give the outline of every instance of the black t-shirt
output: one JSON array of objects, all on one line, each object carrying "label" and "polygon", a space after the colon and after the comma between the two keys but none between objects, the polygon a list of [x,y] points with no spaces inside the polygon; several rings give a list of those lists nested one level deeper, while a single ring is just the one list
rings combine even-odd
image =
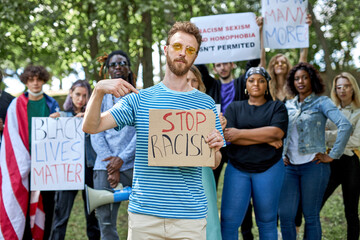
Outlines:
[{"label": "black t-shirt", "polygon": [[5,120],[8,107],[9,106],[11,102],[14,98],[13,96],[4,91],[1,91],[0,102],[0,118],[4,119],[3,120],[3,123],[5,123]]},{"label": "black t-shirt", "polygon": [[[249,105],[247,100],[242,101],[235,101],[230,104],[227,109],[225,115],[227,119],[227,128],[248,129],[260,128],[261,127],[270,126],[279,127],[286,135],[288,124],[288,115],[285,106],[282,102],[269,100],[264,104],[260,106]],[[228,155],[230,161],[237,169],[248,172],[255,173],[264,172],[276,163],[282,158],[282,152],[283,148],[276,149],[265,142],[264,144],[257,144],[246,146],[231,144]]]}]

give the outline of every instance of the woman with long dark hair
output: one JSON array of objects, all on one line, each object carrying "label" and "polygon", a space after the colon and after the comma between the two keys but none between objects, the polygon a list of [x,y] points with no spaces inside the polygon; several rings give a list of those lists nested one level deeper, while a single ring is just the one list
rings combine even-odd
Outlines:
[{"label": "woman with long dark hair", "polygon": [[[57,191],[55,197],[55,206],[54,217],[50,239],[56,240],[65,239],[67,225],[76,196],[78,192],[77,190],[70,190],[66,191]],[[85,80],[77,80],[72,85],[63,106],[65,111],[52,114],[50,117],[83,117],[87,103],[90,97],[91,91],[90,84]],[[96,154],[92,147],[89,133],[85,135],[85,184],[93,188],[93,167],[95,162]],[[97,220],[93,211],[89,216],[86,207],[86,200],[85,191],[82,191],[82,195],[84,202],[84,208],[87,226],[87,235],[89,239],[100,239],[100,233]]]},{"label": "woman with long dark hair", "polygon": [[[279,207],[279,213],[281,224],[282,236],[284,240],[296,240],[295,218],[300,199],[305,220],[305,232],[307,239],[321,239],[320,209],[323,197],[330,175],[330,166],[328,163],[340,157],[343,152],[351,131],[351,124],[336,107],[329,98],[325,96],[321,96],[325,89],[318,71],[311,65],[307,63],[299,63],[290,70],[287,80],[287,83],[291,92],[296,98],[286,101],[286,106],[289,118],[289,123],[287,137],[284,146],[284,151],[285,175],[281,195]],[[333,149],[326,155],[325,138],[325,125],[327,118],[335,123],[338,128],[338,134]]]}]

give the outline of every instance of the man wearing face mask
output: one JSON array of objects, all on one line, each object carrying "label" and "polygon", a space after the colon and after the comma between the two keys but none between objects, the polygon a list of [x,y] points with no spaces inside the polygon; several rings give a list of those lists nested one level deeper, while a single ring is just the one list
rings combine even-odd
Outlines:
[{"label": "man wearing face mask", "polygon": [[43,86],[50,78],[49,72],[42,66],[37,66],[29,65],[20,76],[20,80],[25,84],[28,90],[24,93],[12,101],[8,109],[6,124],[3,134],[3,141],[1,145],[0,160],[0,213],[0,239],[48,239],[51,229],[54,207],[54,197],[55,191],[30,191],[29,181],[30,177],[31,149],[31,129],[32,117],[47,117],[52,113],[59,111],[59,106],[55,99],[51,98],[43,92]]},{"label": "man wearing face mask", "polygon": [[[90,136],[92,145],[97,154],[97,157],[95,162],[93,179],[95,189],[104,190],[104,188],[114,188],[120,183],[124,186],[131,186],[132,182],[135,153],[136,136],[135,135],[135,128],[131,126],[127,126],[120,131],[110,129]],[[99,74],[102,75],[103,70],[108,71],[104,74],[104,78],[109,78],[114,79],[121,78],[135,86],[135,81],[134,76],[130,69],[130,61],[126,53],[120,50],[118,50],[106,55],[98,58],[98,61],[103,63]],[[96,210],[96,215],[98,219],[102,240],[112,239],[119,239],[117,232],[116,225],[117,216],[120,203],[113,203],[100,206]],[[121,99],[109,94],[104,95],[101,107],[101,112],[105,112],[111,108]]]}]

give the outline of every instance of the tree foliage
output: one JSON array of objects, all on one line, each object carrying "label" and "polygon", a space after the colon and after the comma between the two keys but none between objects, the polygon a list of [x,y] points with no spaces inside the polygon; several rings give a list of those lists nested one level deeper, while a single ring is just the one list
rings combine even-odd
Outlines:
[{"label": "tree foliage", "polygon": [[[237,0],[226,0],[222,1],[212,0],[175,0],[162,1],[124,0],[120,1],[100,0],[83,1],[79,0],[32,0],[28,1],[12,0],[3,0],[0,6],[0,30],[3,34],[0,40],[0,67],[12,71],[16,75],[20,69],[31,63],[45,65],[53,75],[60,79],[75,71],[74,64],[80,63],[88,80],[100,80],[98,73],[100,64],[96,62],[96,57],[120,48],[129,53],[133,66],[133,71],[137,72],[141,62],[143,66],[144,87],[151,86],[153,77],[152,45],[166,39],[167,32],[174,22],[188,20],[192,17],[220,14],[243,12],[254,12],[259,15],[262,1],[256,0],[241,1]],[[360,24],[355,17],[360,15],[358,7],[360,0],[349,1],[341,0],[320,1],[316,0],[310,0],[309,11],[313,12],[314,23],[310,30],[310,44],[308,60],[322,70],[332,75],[340,71],[355,71],[355,61],[351,51],[356,46],[356,38],[359,34]],[[273,50],[267,53],[268,61],[275,53],[283,52],[296,64],[299,55],[298,50],[291,50]],[[237,64],[242,70],[245,63],[241,62]]]}]

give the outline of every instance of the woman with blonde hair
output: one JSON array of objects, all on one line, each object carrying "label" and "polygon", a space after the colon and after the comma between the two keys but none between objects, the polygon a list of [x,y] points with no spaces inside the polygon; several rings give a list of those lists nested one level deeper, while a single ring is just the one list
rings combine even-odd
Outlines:
[{"label": "woman with blonde hair", "polygon": [[192,65],[189,72],[188,71],[187,79],[188,83],[194,88],[204,93],[206,92],[206,88],[202,80],[202,77],[200,72],[196,66]]},{"label": "woman with blonde hair", "polygon": [[342,104],[341,95],[339,96],[337,90],[341,90],[336,88],[336,85],[337,81],[342,78],[344,78],[349,82],[346,84],[351,84],[351,89],[353,94],[351,96],[352,101],[351,103],[355,105],[358,108],[360,108],[360,92],[358,84],[354,76],[351,74],[347,72],[344,72],[338,75],[334,78],[331,93],[331,98],[337,107],[338,106]]},{"label": "woman with blonde hair", "polygon": [[[359,158],[355,152],[357,152],[360,146],[360,93],[358,85],[354,77],[350,73],[344,72],[334,77],[331,93],[331,98],[334,103],[350,122],[353,127],[352,133],[346,145],[345,150],[342,156],[330,163],[331,172],[329,181],[323,199],[323,205],[339,185],[341,185],[343,194],[343,201],[345,209],[345,215],[347,222],[347,240],[359,239],[359,221],[358,210],[360,187],[360,169]],[[338,131],[334,123],[327,121],[326,140],[328,149],[333,147]]]},{"label": "woman with blonde hair", "polygon": [[[283,101],[290,99],[294,97],[287,89],[286,78],[292,66],[290,62],[287,57],[283,54],[278,54],[273,57],[270,60],[267,70],[271,78],[269,85],[270,92],[273,97],[273,101],[277,99]],[[306,51],[306,55],[301,54],[299,62],[306,62],[307,55],[307,49]],[[302,54],[306,50],[302,49]]]}]

